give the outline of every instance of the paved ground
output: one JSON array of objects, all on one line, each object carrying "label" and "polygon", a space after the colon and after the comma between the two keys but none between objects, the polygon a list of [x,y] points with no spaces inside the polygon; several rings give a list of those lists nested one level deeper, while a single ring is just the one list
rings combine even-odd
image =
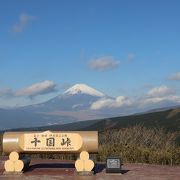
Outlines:
[{"label": "paved ground", "polygon": [[4,163],[5,159],[1,159],[0,162],[0,179],[7,179],[12,180],[16,179],[39,180],[43,179],[50,180],[50,179],[55,180],[59,179],[66,180],[74,179],[77,180],[147,180],[179,180],[180,178],[180,166],[172,166],[174,167],[168,166],[153,165],[133,164],[124,164],[122,167],[122,174],[106,174],[105,171],[105,165],[102,163],[97,165],[95,169],[95,174],[91,176],[79,176],[75,171],[74,166],[74,162],[70,161],[66,161],[52,160],[32,159],[29,170],[19,175],[3,174],[4,170]]}]

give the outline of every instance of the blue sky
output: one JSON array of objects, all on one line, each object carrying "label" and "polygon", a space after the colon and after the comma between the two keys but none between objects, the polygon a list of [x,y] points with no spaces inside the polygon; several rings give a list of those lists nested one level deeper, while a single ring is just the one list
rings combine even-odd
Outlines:
[{"label": "blue sky", "polygon": [[[111,96],[143,96],[152,90],[156,88],[166,87],[167,92],[173,92],[173,95],[179,96],[180,84],[180,11],[180,0],[93,0],[89,1],[79,0],[25,0],[1,0],[0,5],[0,106],[5,106],[22,105],[40,102],[61,93],[68,87],[77,83],[84,83],[97,89]],[[39,94],[33,94],[34,99],[24,91],[29,87],[33,87],[34,84],[41,84],[41,90]],[[44,84],[46,89],[42,89]]]}]

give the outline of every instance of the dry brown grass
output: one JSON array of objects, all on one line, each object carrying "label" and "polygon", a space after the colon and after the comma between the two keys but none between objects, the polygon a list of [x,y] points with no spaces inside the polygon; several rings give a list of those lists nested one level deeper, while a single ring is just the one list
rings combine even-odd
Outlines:
[{"label": "dry brown grass", "polygon": [[101,133],[99,138],[100,140],[99,154],[98,159],[104,161],[107,156],[113,155],[117,155],[122,157],[123,161],[128,162],[148,163],[165,164],[180,164],[180,147],[175,144],[175,141],[178,135],[177,133],[167,133],[162,129],[156,129],[158,128],[151,129],[141,126],[136,126],[132,127],[119,130],[108,131]]}]

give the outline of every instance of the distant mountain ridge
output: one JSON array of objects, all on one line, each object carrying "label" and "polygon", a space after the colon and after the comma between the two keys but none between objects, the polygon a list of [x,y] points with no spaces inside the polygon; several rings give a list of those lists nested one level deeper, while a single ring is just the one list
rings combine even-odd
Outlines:
[{"label": "distant mountain ridge", "polygon": [[[102,102],[111,101],[115,102],[115,98],[110,97],[99,91],[95,89],[84,84],[76,84],[68,89],[63,93],[45,102],[38,104],[21,107],[17,108],[5,109],[0,109],[0,130],[18,128],[34,127],[52,125],[60,125],[85,120],[94,120],[115,117],[123,116],[137,113],[137,115],[147,113],[145,112],[141,112],[130,111],[124,107],[113,108],[105,109],[92,109],[92,104],[100,101]],[[158,111],[155,109],[148,112]],[[117,100],[125,100],[121,98]],[[170,109],[171,107],[167,108]]]},{"label": "distant mountain ridge", "polygon": [[30,128],[26,128],[14,129],[17,131],[27,130],[32,131],[43,131],[47,130],[58,131],[63,131],[67,130],[72,131],[80,130],[91,131],[100,131],[98,132],[109,130],[117,129],[121,129],[138,125],[143,125],[144,127],[153,128],[161,128],[168,132],[180,132],[180,108],[173,108],[175,109],[163,110],[165,111],[154,112],[143,114],[126,116],[110,118],[101,119],[97,120],[81,121],[67,124],[59,125],[44,126],[40,127]]},{"label": "distant mountain ridge", "polygon": [[84,84],[77,84],[66,90],[63,94],[57,96],[45,102],[38,104],[21,107],[17,108],[5,109],[0,109],[0,116],[1,124],[0,129],[16,128],[21,127],[33,127],[46,125],[51,124],[63,124],[76,121],[83,120],[102,118],[107,117],[111,117],[113,114],[101,111],[90,110],[91,104],[96,101],[106,96],[101,92]]}]

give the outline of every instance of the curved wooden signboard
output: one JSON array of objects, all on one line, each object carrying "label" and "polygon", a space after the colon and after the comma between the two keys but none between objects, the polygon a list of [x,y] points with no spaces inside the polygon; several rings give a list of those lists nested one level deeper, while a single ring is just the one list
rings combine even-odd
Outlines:
[{"label": "curved wooden signboard", "polygon": [[62,131],[64,132],[53,131],[55,132],[49,131],[40,132],[38,131],[30,132],[8,132],[4,133],[3,138],[3,152],[8,153],[15,151],[19,153],[22,152],[27,152],[31,153],[40,152],[82,152],[80,151],[97,152],[98,150],[98,132],[96,131]]}]

